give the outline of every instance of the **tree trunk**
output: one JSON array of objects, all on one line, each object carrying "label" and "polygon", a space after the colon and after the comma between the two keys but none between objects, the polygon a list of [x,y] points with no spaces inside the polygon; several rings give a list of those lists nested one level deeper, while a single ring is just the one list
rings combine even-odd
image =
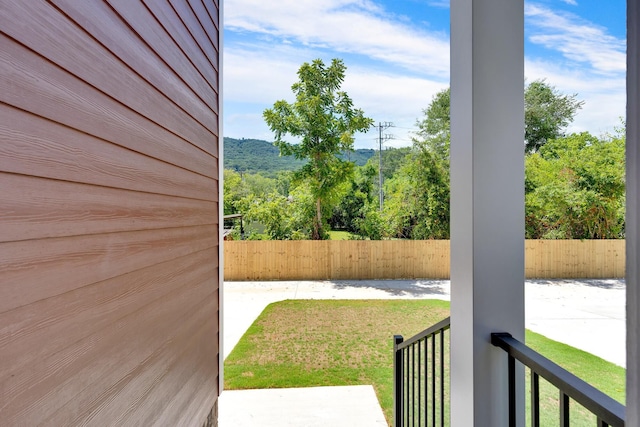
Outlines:
[{"label": "tree trunk", "polygon": [[314,240],[322,240],[322,219],[321,204],[321,200],[319,197],[316,201],[316,217],[314,221],[314,225],[313,229],[312,238]]}]

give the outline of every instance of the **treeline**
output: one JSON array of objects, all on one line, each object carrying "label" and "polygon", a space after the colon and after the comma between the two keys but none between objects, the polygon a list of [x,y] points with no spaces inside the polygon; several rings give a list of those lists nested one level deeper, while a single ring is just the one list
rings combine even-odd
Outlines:
[{"label": "treeline", "polygon": [[[566,135],[564,131],[582,104],[574,95],[562,95],[544,81],[535,81],[527,86],[525,92],[525,137],[523,143],[525,167],[525,235],[532,239],[595,239],[624,237],[625,184],[624,179],[624,133],[622,129],[611,135],[597,136],[586,133]],[[380,210],[379,198],[377,153],[362,166],[354,167],[353,172],[328,198],[323,207],[323,215],[330,229],[348,231],[355,239],[448,239],[450,235],[449,126],[449,89],[436,95],[417,123],[419,129],[410,148],[383,150],[384,204]],[[314,199],[303,181],[298,181],[294,172],[280,170],[271,179],[258,174],[240,174],[232,170],[225,170],[225,213],[243,213],[246,220],[259,225],[249,237],[277,239],[310,239],[315,211]]]},{"label": "treeline", "polygon": [[[240,173],[257,174],[271,178],[276,178],[277,173],[281,171],[294,171],[305,165],[306,161],[297,159],[293,156],[281,156],[278,148],[272,143],[267,141],[255,139],[240,139],[224,137],[224,165],[225,169],[229,169]],[[353,162],[356,166],[363,166],[376,152],[372,149],[358,149],[340,154],[341,159]]]}]

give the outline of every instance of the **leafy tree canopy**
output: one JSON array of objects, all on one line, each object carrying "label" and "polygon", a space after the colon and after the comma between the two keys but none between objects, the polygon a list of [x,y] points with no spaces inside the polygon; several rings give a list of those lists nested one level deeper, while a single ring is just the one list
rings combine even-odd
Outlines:
[{"label": "leafy tree canopy", "polygon": [[448,163],[426,148],[414,144],[414,149],[408,159],[406,164],[401,167],[396,176],[387,182],[383,219],[386,225],[386,232],[389,237],[398,238],[421,239],[448,239],[450,234],[449,229],[449,195],[450,191]]},{"label": "leafy tree canopy", "polygon": [[419,129],[416,133],[417,138],[413,138],[413,144],[424,148],[440,159],[448,161],[449,157],[450,137],[450,87],[437,93],[434,96],[428,108],[423,111],[424,117],[416,122]]},{"label": "leafy tree canopy", "polygon": [[397,238],[424,239],[449,239],[449,201],[450,195],[449,166],[450,126],[450,90],[446,89],[436,94],[427,108],[423,112],[425,117],[417,122],[419,129],[414,139],[411,151],[393,179],[387,181],[385,204],[383,215],[387,236]]},{"label": "leafy tree canopy", "polygon": [[381,234],[381,230],[369,221],[366,220],[370,215],[372,211],[377,211],[378,207],[378,200],[373,183],[377,181],[377,170],[370,164],[357,169],[355,174],[346,184],[340,200],[334,207],[329,222],[333,230],[345,230],[355,234],[379,239]]},{"label": "leafy tree canopy", "polygon": [[[372,122],[347,103],[352,112],[347,115],[338,105],[346,94],[341,95],[335,82],[323,91],[313,84],[342,74],[328,71],[321,62],[303,65],[299,74],[301,81],[295,84],[296,103],[289,104],[279,101],[274,109],[265,111],[265,118],[271,114],[278,119],[272,127],[283,125],[276,142],[280,152],[302,159],[306,164],[296,172],[280,172],[275,180],[225,170],[225,212],[243,212],[248,223],[261,226],[250,234],[253,238],[294,239],[323,237],[325,219],[335,229],[349,230],[357,238],[449,239],[450,205],[449,156],[450,96],[449,88],[435,95],[419,121],[412,147],[383,152],[384,209],[380,212],[378,201],[378,157],[371,157],[365,166],[358,168],[336,157],[335,152],[349,146],[344,140],[353,137],[344,124],[325,127],[320,125],[357,116],[362,129]],[[534,81],[525,89],[527,146],[525,153],[525,230],[527,238],[572,239],[624,238],[624,218],[624,132],[620,128],[614,136],[596,137],[588,133],[563,135],[564,130],[582,104],[574,95],[562,95],[543,81]],[[282,140],[285,133],[303,141],[293,145]],[[333,102],[323,103],[331,90]],[[312,83],[302,79],[310,76],[314,76]],[[316,126],[321,130],[311,134]]]},{"label": "leafy tree canopy", "polygon": [[[578,101],[576,94],[568,95],[562,94],[544,80],[536,80],[527,85],[524,92],[525,114],[525,147],[527,152],[536,152],[548,141],[563,136],[567,126],[572,122],[577,112],[583,105],[585,101]],[[440,158],[448,160],[449,156],[450,132],[450,87],[437,93],[433,98],[428,108],[423,111],[424,117],[417,121],[418,130],[414,139],[414,143],[424,146],[435,155]]]},{"label": "leafy tree canopy", "polygon": [[562,94],[543,80],[537,80],[530,83],[525,90],[525,143],[527,152],[536,152],[546,143],[550,140],[564,136],[564,130],[573,120],[576,113],[585,102],[576,100],[577,94],[568,95]]},{"label": "leafy tree canopy", "polygon": [[624,151],[625,139],[621,136],[599,139],[585,132],[549,141],[537,152],[526,157],[525,180],[526,238],[562,239],[585,239],[622,238],[624,233],[624,208],[625,204]]},{"label": "leafy tree canopy", "polygon": [[[312,238],[320,239],[325,238],[323,210],[322,204],[329,202],[335,195],[335,189],[350,176],[353,170],[353,163],[342,161],[338,156],[341,152],[353,150],[354,133],[368,130],[373,123],[372,119],[365,117],[363,111],[354,107],[351,99],[346,92],[340,90],[345,77],[346,67],[342,60],[334,59],[328,68],[319,58],[309,63],[303,63],[298,72],[299,81],[292,85],[292,91],[295,96],[295,102],[291,104],[284,100],[277,101],[272,108],[265,110],[263,114],[265,120],[275,136],[274,144],[280,149],[281,155],[292,155],[298,159],[305,159],[309,162],[297,172],[297,179],[307,181],[316,206]],[[299,139],[300,143],[292,143],[282,139],[287,135]]]}]

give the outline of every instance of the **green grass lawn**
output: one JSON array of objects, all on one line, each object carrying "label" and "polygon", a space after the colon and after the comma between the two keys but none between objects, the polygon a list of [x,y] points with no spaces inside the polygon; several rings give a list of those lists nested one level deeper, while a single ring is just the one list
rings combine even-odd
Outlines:
[{"label": "green grass lawn", "polygon": [[[625,369],[591,354],[556,341],[551,340],[539,334],[526,330],[526,344],[541,354],[623,404],[625,403]],[[558,389],[540,378],[541,426],[558,425]],[[571,400],[570,413],[572,426],[580,427],[596,425],[596,417],[575,402]],[[527,368],[526,375],[526,392],[527,400],[529,395],[530,374]],[[527,422],[531,414],[527,413]]]},{"label": "green grass lawn", "polygon": [[347,231],[333,231],[333,230],[328,232],[329,234],[329,240],[348,240],[351,238],[352,234]]},{"label": "green grass lawn", "polygon": [[[393,409],[392,335],[400,334],[407,338],[436,323],[449,315],[449,302],[437,300],[288,300],[269,305],[249,329],[225,361],[225,389],[238,389],[326,386],[372,384],[390,425]],[[624,369],[584,352],[534,333],[527,331],[526,344],[621,402],[624,401]],[[549,418],[542,418],[542,425],[557,425],[557,390],[541,381],[541,398],[542,410]],[[572,401],[573,425],[595,425],[595,421],[583,414]]]}]

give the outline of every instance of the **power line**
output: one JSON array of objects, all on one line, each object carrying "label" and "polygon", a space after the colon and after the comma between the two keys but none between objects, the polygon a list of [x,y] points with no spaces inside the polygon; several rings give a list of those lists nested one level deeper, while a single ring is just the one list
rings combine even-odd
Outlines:
[{"label": "power line", "polygon": [[379,142],[379,206],[380,211],[384,210],[383,209],[383,201],[384,197],[383,192],[383,184],[382,161],[382,145],[384,140],[393,139],[393,135],[387,134],[383,135],[383,130],[394,126],[392,122],[379,122],[378,126],[379,136],[378,140]]}]

